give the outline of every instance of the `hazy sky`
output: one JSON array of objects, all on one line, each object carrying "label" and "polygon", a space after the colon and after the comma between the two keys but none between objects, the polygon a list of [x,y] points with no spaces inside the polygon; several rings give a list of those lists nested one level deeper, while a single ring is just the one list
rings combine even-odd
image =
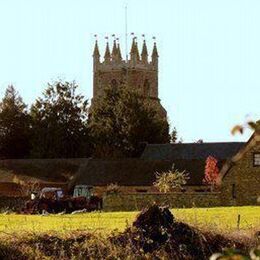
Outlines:
[{"label": "hazy sky", "polygon": [[115,33],[120,38],[121,46],[125,47],[125,5],[128,4],[128,18],[129,46],[131,41],[130,33],[135,32],[141,45],[141,36],[144,32],[150,50],[152,46],[152,37],[156,36],[160,58],[159,63],[159,93],[162,103],[167,110],[171,125],[175,126],[185,142],[191,142],[201,139],[205,141],[234,141],[247,139],[251,132],[241,136],[231,136],[230,130],[234,124],[244,122],[247,118],[260,119],[260,0],[252,0],[132,0],[126,1],[102,0],[0,0],[0,96],[2,96],[7,85],[13,83],[28,105],[41,94],[47,82],[60,78],[68,80],[76,80],[80,86],[80,91],[88,98],[92,98],[92,53],[94,41],[94,34],[98,34],[102,55],[106,36],[110,36]]}]

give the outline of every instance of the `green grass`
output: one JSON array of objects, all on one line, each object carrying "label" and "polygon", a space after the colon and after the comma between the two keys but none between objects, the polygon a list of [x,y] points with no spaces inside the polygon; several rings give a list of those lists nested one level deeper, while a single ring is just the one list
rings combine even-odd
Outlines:
[{"label": "green grass", "polygon": [[[51,215],[47,216],[33,215],[18,215],[12,214],[8,215],[0,214],[0,233],[11,233],[30,232],[41,233],[53,231],[63,232],[72,231],[87,231],[109,233],[115,230],[122,231],[124,230],[126,226],[131,225],[137,214],[137,212],[130,212],[96,213],[97,212],[74,215]],[[172,211],[177,220],[183,221],[194,226],[207,229],[219,231],[235,231],[237,228],[237,223],[238,213],[241,216],[240,229],[245,230],[256,229],[260,229],[260,207],[224,207],[220,208],[203,208],[181,209],[172,209]]]}]

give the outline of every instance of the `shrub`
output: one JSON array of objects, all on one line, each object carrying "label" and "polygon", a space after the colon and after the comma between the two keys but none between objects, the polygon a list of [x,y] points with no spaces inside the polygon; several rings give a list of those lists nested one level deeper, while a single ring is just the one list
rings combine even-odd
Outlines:
[{"label": "shrub", "polygon": [[217,186],[217,182],[219,175],[219,169],[217,165],[218,163],[217,159],[212,156],[209,156],[206,161],[205,171],[205,175],[203,180],[203,184],[204,183],[211,186],[211,191],[213,191]]},{"label": "shrub", "polygon": [[188,173],[184,170],[185,171],[180,171],[177,169],[175,169],[174,163],[171,170],[167,172],[158,173],[157,171],[156,176],[156,181],[154,182],[154,186],[161,192],[166,193],[174,190],[178,188],[180,188],[187,183],[187,181],[189,178],[189,173]]}]

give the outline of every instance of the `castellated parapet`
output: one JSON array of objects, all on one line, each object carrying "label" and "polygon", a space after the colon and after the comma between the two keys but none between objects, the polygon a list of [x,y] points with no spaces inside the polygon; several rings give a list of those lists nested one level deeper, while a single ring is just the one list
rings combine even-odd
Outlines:
[{"label": "castellated parapet", "polygon": [[110,86],[118,86],[124,84],[137,90],[142,98],[146,98],[153,102],[159,110],[162,115],[166,117],[166,111],[160,103],[160,100],[158,96],[158,53],[155,41],[153,48],[150,62],[145,39],[143,42],[142,50],[140,56],[136,39],[133,37],[129,60],[123,60],[119,43],[115,39],[113,43],[112,50],[111,52],[109,44],[107,41],[103,60],[101,62],[98,42],[96,41],[93,54],[93,97],[92,102],[95,102],[95,99],[102,95],[104,88]]}]

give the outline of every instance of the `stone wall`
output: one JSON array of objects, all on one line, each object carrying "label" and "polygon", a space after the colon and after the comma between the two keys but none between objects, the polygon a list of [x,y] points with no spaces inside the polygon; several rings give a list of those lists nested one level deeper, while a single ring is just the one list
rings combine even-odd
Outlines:
[{"label": "stone wall", "polygon": [[[138,194],[154,193],[158,193],[158,189],[153,186],[119,186],[119,192],[122,194],[135,194],[140,193]],[[183,191],[196,194],[199,192],[203,192],[203,194],[211,189],[209,187],[200,185],[201,186],[187,186],[183,187]],[[103,197],[107,192],[107,187],[109,186],[95,186],[93,190],[93,193],[98,196]],[[175,190],[178,191],[182,191],[180,190]],[[184,192],[180,193],[183,194],[183,193]]]},{"label": "stone wall", "polygon": [[26,197],[13,197],[1,196],[0,199],[0,213],[4,213],[5,211],[10,210],[16,212],[20,210],[25,206],[25,202],[30,198]]},{"label": "stone wall", "polygon": [[251,146],[242,156],[230,169],[226,174],[222,180],[221,187],[221,203],[224,205],[240,205],[259,205],[260,201],[258,202],[260,198],[260,167],[254,166],[253,163],[253,157],[254,153],[260,152],[260,140]]},{"label": "stone wall", "polygon": [[155,202],[162,205],[166,205],[172,208],[180,208],[203,207],[212,207],[221,206],[220,199],[220,193],[216,192],[203,192],[199,193],[191,192],[185,193],[179,192],[174,193],[165,194],[161,193],[146,193],[112,194],[104,196],[103,201],[103,205],[104,211],[133,211],[142,209],[142,208],[152,204]]}]

